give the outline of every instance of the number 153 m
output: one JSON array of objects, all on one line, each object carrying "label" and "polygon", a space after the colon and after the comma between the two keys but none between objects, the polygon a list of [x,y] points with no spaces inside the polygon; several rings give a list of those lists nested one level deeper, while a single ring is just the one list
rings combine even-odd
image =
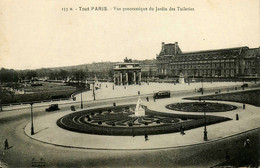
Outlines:
[{"label": "number 153 m", "polygon": [[62,11],[67,12],[69,11],[69,8],[62,8]]}]

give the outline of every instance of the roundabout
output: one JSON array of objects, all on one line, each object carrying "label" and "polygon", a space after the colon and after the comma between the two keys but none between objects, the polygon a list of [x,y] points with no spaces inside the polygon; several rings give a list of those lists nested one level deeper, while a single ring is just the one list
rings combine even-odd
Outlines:
[{"label": "roundabout", "polygon": [[[215,112],[206,115],[206,119],[209,141],[204,142],[203,137],[204,126],[205,124],[204,115],[196,112],[179,112],[165,108],[172,102],[186,103],[191,101],[173,98],[160,100],[155,102],[144,102],[143,105],[146,115],[137,117],[132,115],[135,105],[133,104],[119,104],[115,107],[110,106],[101,106],[80,110],[76,112],[68,111],[56,112],[43,117],[39,117],[35,119],[35,135],[30,135],[30,122],[25,126],[25,133],[32,138],[38,141],[53,145],[72,148],[87,149],[110,150],[149,150],[168,149],[185,146],[211,143],[220,139],[231,136],[244,131],[247,131],[253,128],[259,128],[254,124],[257,118],[253,118],[255,110],[249,110],[255,106],[248,105],[249,112],[244,113],[241,103],[228,102],[222,103],[231,105],[237,107],[236,109],[229,111],[219,113]],[[144,132],[148,132],[150,141],[144,141]],[[182,125],[185,129],[185,136],[180,134],[180,128]],[[235,119],[236,112],[240,115],[241,119],[238,123]],[[251,125],[247,123],[248,120],[253,121]],[[220,103],[215,101],[209,101],[212,103]],[[133,125],[129,124],[132,121]],[[231,128],[229,129],[222,129],[224,128]]]},{"label": "roundabout", "polygon": [[[244,139],[249,136],[253,146],[256,142],[257,138],[255,134],[259,133],[259,125],[257,124],[259,120],[258,107],[246,103],[246,109],[243,109],[243,104],[229,101],[206,101],[206,103],[217,103],[235,106],[237,109],[221,112],[211,112],[206,114],[207,121],[208,141],[203,141],[204,124],[191,128],[188,127],[189,124],[203,121],[204,117],[203,113],[199,112],[187,112],[168,109],[165,106],[176,103],[182,103],[195,102],[190,100],[185,100],[178,96],[170,98],[147,102],[145,97],[141,97],[145,111],[145,116],[134,116],[136,99],[127,99],[127,101],[116,102],[116,108],[109,106],[113,104],[114,100],[107,102],[94,102],[90,105],[84,104],[84,109],[80,110],[80,105],[76,107],[76,111],[70,111],[70,105],[60,106],[62,110],[49,113],[44,112],[45,107],[34,109],[34,124],[35,134],[31,136],[30,109],[30,108],[11,113],[5,112],[1,115],[19,114],[16,119],[11,121],[6,124],[2,121],[3,130],[12,130],[13,138],[8,137],[10,144],[15,146],[12,149],[5,151],[5,162],[17,167],[22,164],[30,168],[31,161],[34,157],[38,160],[42,158],[46,161],[46,166],[67,167],[115,167],[119,165],[123,167],[133,166],[134,167],[179,167],[184,166],[189,167],[200,162],[200,167],[208,167],[223,162],[226,156],[226,151],[233,159],[236,154],[241,152],[243,145]],[[105,131],[92,133],[71,130],[57,126],[57,121],[67,118],[71,126],[77,127],[83,125],[90,125],[92,130],[99,129]],[[149,140],[145,141],[143,132],[137,133],[133,137],[132,130],[144,129],[148,132]],[[212,124],[208,123],[208,118],[229,118],[229,120]],[[185,124],[185,135],[180,134],[179,128],[181,124]],[[13,157],[13,152],[20,153],[18,160],[14,162]],[[157,133],[150,132],[157,127],[165,127]],[[117,134],[124,129],[129,130],[129,134]],[[116,133],[112,135],[108,128],[116,129]],[[131,126],[129,118],[136,119]],[[239,114],[239,120],[236,120],[236,114]],[[161,132],[165,130],[170,132]],[[22,118],[23,114],[27,114]],[[112,120],[115,124],[111,123]]]},{"label": "roundabout", "polygon": [[[129,136],[142,135],[146,132],[151,135],[170,133],[179,132],[181,127],[183,127],[187,130],[203,126],[205,124],[203,115],[194,115],[176,114],[172,114],[149,110],[147,107],[143,106],[146,115],[142,116],[136,116],[134,113],[135,109],[135,105],[123,105],[125,106],[109,107],[99,108],[72,113],[64,116],[57,120],[57,125],[62,128],[71,131],[82,133],[94,134],[103,135],[114,135]],[[211,116],[206,116],[206,124],[208,125],[230,120],[230,119],[225,117]]]}]

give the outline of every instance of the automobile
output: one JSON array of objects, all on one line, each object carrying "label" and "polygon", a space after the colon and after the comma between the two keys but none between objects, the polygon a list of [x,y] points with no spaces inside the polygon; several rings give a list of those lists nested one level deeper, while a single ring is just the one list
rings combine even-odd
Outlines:
[{"label": "automobile", "polygon": [[243,83],[245,84],[241,85],[241,87],[248,87],[248,84],[247,83]]},{"label": "automobile", "polygon": [[153,96],[155,99],[162,98],[170,98],[170,91],[158,91],[160,92],[156,92]]},{"label": "automobile", "polygon": [[71,111],[76,111],[75,106],[73,104],[71,107]]},{"label": "automobile", "polygon": [[199,88],[197,92],[201,92],[205,90],[203,88]]},{"label": "automobile", "polygon": [[47,109],[46,107],[46,111],[51,112],[49,111],[54,111],[59,110],[58,105],[59,104],[51,104]]}]

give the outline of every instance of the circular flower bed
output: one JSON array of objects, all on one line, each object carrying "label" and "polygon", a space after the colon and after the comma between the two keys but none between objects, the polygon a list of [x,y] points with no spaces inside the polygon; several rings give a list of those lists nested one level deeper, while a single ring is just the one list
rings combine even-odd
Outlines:
[{"label": "circular flower bed", "polygon": [[[121,106],[102,108],[88,110],[77,112],[72,113],[64,116],[57,121],[57,125],[62,128],[72,131],[83,133],[105,135],[127,135],[129,136],[142,135],[146,132],[151,135],[152,134],[161,134],[168,133],[179,132],[181,127],[184,127],[186,130],[199,127],[204,126],[205,122],[203,115],[196,115],[174,114],[165,113],[153,111],[145,108],[146,114],[145,116],[138,117],[134,115],[135,105],[129,105],[127,106]],[[230,120],[229,118],[214,116],[207,116],[206,121],[207,125],[221,122],[225,121]]]},{"label": "circular flower bed", "polygon": [[225,104],[220,103],[206,102],[186,102],[182,103],[176,103],[167,105],[166,108],[173,110],[179,111],[190,112],[223,112],[233,110],[237,108],[236,106]]}]

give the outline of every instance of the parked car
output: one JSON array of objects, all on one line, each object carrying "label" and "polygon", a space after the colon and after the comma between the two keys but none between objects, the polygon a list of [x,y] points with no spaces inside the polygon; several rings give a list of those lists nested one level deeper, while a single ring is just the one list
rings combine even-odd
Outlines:
[{"label": "parked car", "polygon": [[58,105],[59,104],[51,104],[47,109],[46,107],[46,111],[51,112],[49,111],[54,111],[59,110]]},{"label": "parked car", "polygon": [[248,87],[248,84],[247,83],[243,83],[245,84],[241,85],[241,87]]},{"label": "parked car", "polygon": [[73,104],[71,107],[71,111],[76,111],[75,106]]},{"label": "parked car", "polygon": [[161,98],[170,98],[170,91],[160,91],[156,93],[155,93],[153,97],[156,99]]}]

